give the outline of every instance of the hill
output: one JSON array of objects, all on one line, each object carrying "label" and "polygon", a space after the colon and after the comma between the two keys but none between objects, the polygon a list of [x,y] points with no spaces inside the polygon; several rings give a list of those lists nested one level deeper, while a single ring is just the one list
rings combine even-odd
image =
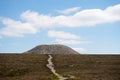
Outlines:
[{"label": "hill", "polygon": [[37,46],[34,48],[24,53],[32,53],[45,54],[80,54],[71,48],[67,46],[58,44],[53,44],[55,45],[41,45]]}]

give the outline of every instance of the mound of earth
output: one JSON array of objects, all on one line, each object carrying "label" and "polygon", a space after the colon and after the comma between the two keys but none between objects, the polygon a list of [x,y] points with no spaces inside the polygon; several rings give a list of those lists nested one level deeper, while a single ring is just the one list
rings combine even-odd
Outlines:
[{"label": "mound of earth", "polygon": [[44,54],[80,54],[78,52],[67,46],[58,44],[53,44],[55,45],[41,45],[37,46],[34,48],[24,53],[31,53]]}]

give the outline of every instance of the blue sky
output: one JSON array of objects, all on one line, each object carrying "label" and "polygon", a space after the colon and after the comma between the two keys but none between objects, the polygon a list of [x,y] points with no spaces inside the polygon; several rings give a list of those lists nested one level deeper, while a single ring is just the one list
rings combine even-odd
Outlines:
[{"label": "blue sky", "polygon": [[0,3],[1,7],[0,8],[0,53],[19,53],[24,52],[38,45],[45,44],[63,44],[69,46],[83,54],[120,54],[120,35],[119,37],[120,31],[120,26],[119,28],[120,22],[120,0],[68,0],[18,0],[1,0]]}]

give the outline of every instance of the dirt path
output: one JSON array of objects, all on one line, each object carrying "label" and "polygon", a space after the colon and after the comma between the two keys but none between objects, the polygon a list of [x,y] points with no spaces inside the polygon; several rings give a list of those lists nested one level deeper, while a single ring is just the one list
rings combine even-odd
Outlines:
[{"label": "dirt path", "polygon": [[54,58],[50,55],[48,55],[49,57],[47,61],[48,61],[47,67],[49,68],[54,75],[58,77],[59,80],[65,80],[69,78],[64,77],[57,73],[54,67],[54,65],[52,61],[52,58]]}]

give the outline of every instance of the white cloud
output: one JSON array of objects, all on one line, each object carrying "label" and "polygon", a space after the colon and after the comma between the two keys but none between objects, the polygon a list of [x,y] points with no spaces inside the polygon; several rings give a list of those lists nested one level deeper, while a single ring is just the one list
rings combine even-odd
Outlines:
[{"label": "white cloud", "polygon": [[54,16],[39,14],[38,12],[28,11],[25,12],[21,14],[22,21],[23,20],[31,24],[35,27],[42,28],[47,28],[60,26],[67,27],[80,27],[89,26],[93,26],[97,24],[105,23],[109,23],[113,22],[120,21],[120,4],[118,5],[112,6],[107,8],[103,10],[99,9],[88,9],[76,12],[75,14],[67,16],[63,15]]},{"label": "white cloud", "polygon": [[69,14],[74,12],[78,12],[76,11],[80,10],[80,7],[75,7],[71,8],[63,10],[58,10],[59,13],[64,14]]},{"label": "white cloud", "polygon": [[59,44],[71,44],[69,45],[77,44],[81,44],[85,41],[76,40],[70,39],[56,39],[55,42]]},{"label": "white cloud", "polygon": [[73,39],[56,39],[55,42],[59,44],[64,44],[69,45],[70,43],[70,45],[83,44],[89,44],[91,42],[89,41],[85,41],[78,39],[77,40]]},{"label": "white cloud", "polygon": [[78,36],[74,34],[68,33],[69,32],[59,31],[51,30],[49,31],[48,32],[48,36],[52,38],[55,38],[55,43],[62,44],[71,45],[75,44],[73,45],[77,44],[90,43],[87,41],[80,40],[82,39]]},{"label": "white cloud", "polygon": [[82,48],[73,48],[74,50],[80,53],[86,53],[88,51],[86,49]]},{"label": "white cloud", "polygon": [[54,18],[56,17],[48,15],[40,14],[38,12],[34,12],[29,10],[24,12],[21,14],[21,19],[25,22],[32,24],[32,26],[38,29],[41,28],[48,28],[56,26],[56,22]]},{"label": "white cloud", "polygon": [[[108,23],[120,21],[120,4],[113,6],[111,6],[103,10],[99,9],[88,9],[80,11],[78,11],[72,15],[67,16],[63,15],[53,16],[41,14],[37,12],[29,11],[29,10],[22,13],[21,15],[21,19],[17,21],[12,19],[7,18],[3,18],[1,19],[0,17],[0,20],[5,27],[1,28],[0,31],[0,36],[24,36],[26,34],[32,34],[37,33],[37,31],[43,28],[60,27],[60,26],[63,27],[80,27],[93,26],[97,24]],[[69,10],[68,11],[69,13]]]},{"label": "white cloud", "polygon": [[32,27],[32,25],[28,23],[23,23],[19,21],[17,21],[7,18],[5,18],[2,20],[3,24],[7,27],[0,29],[0,35],[7,36],[18,36],[16,37],[23,36],[25,34],[31,34],[36,33],[36,29],[35,31],[34,27]]},{"label": "white cloud", "polygon": [[48,30],[48,36],[53,38],[57,38],[68,39],[79,39],[81,37],[78,36],[67,32],[61,31],[50,30],[49,32]]}]

